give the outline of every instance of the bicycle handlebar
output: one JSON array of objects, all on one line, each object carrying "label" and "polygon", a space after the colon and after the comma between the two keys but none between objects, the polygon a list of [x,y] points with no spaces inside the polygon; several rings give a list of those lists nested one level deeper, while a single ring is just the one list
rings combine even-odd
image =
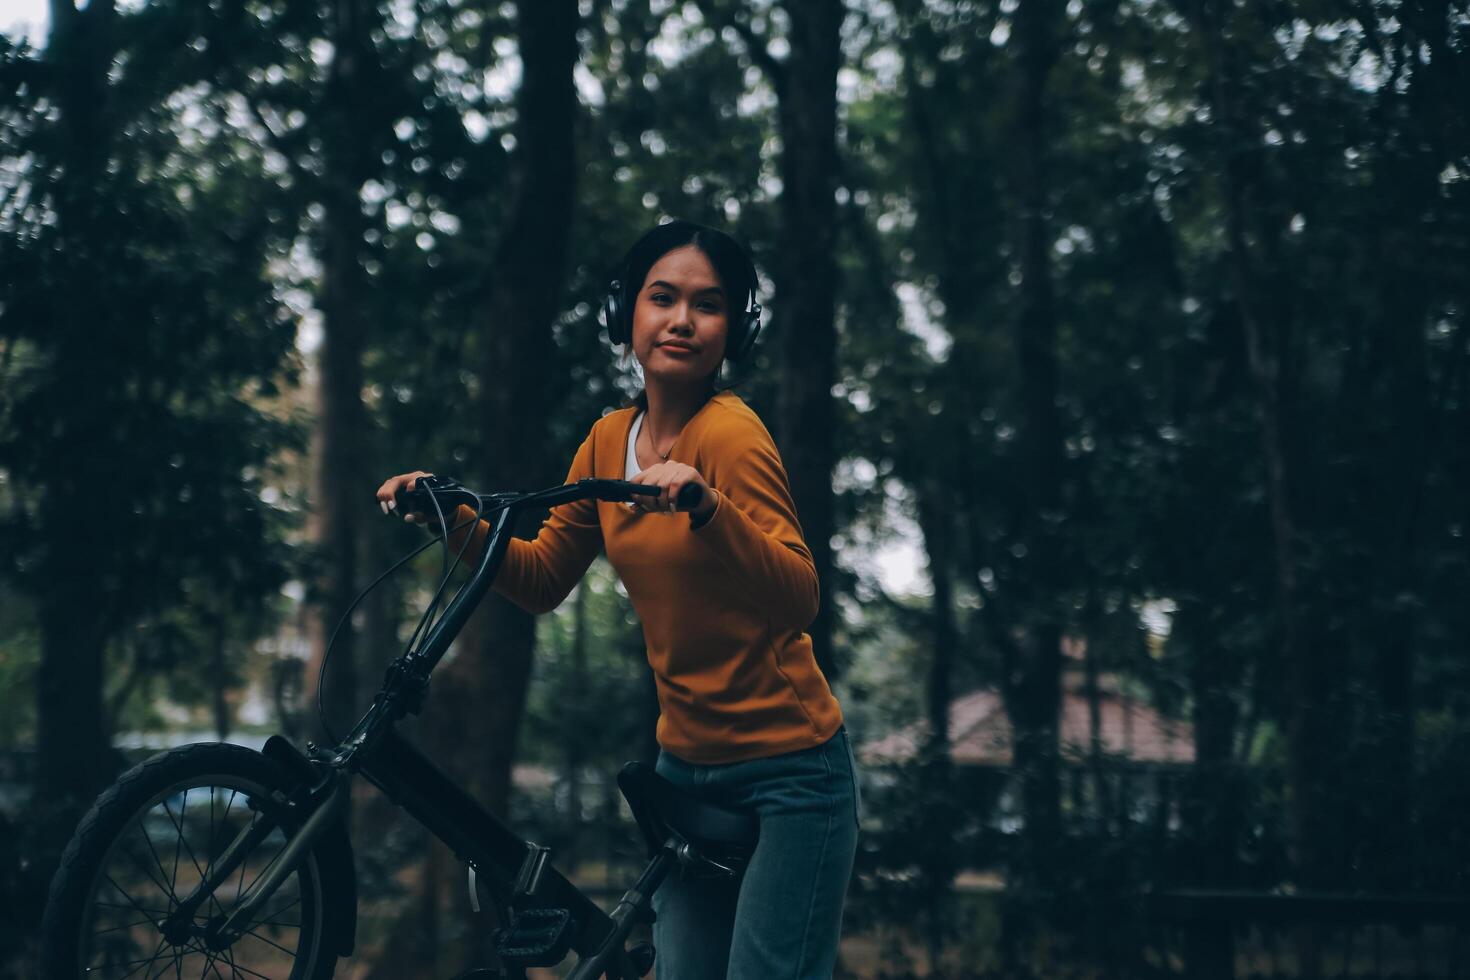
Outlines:
[{"label": "bicycle handlebar", "polygon": [[[532,492],[480,494],[467,489],[452,479],[430,475],[416,479],[413,490],[400,490],[395,497],[400,513],[434,514],[436,506],[447,513],[463,503],[482,513],[506,507],[520,507],[535,503],[550,506],[585,499],[597,499],[612,502],[629,502],[636,496],[657,496],[661,491],[660,487],[619,480],[596,478],[585,478],[572,483]],[[676,509],[688,510],[698,506],[704,494],[699,484],[687,484],[681,489],[676,502]]]},{"label": "bicycle handlebar", "polygon": [[[399,490],[394,497],[399,513],[433,514],[441,520],[437,536],[447,547],[450,533],[449,516],[462,504],[472,507],[477,518],[496,513],[474,570],[437,619],[431,619],[442,592],[459,560],[446,567],[446,574],[406,652],[391,663],[384,684],[372,706],[348,735],[338,761],[346,762],[404,713],[418,710],[431,673],[494,579],[504,556],[518,510],[537,504],[549,506],[591,498],[613,502],[628,502],[637,496],[658,496],[662,488],[620,480],[588,478],[534,492],[475,493],[449,478],[426,475],[417,479],[413,490]],[[698,506],[704,495],[698,483],[682,486],[675,508],[687,511]],[[423,549],[418,549],[394,565],[356,599],[352,607],[383,578]],[[415,647],[415,641],[426,626],[428,631]],[[325,675],[326,657],[321,668]]]}]

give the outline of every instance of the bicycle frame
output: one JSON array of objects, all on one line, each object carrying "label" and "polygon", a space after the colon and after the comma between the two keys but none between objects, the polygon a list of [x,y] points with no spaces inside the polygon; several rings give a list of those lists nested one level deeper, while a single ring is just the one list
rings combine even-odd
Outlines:
[{"label": "bicycle frame", "polygon": [[[416,650],[394,660],[373,703],[346,738],[332,750],[314,749],[309,760],[283,741],[267,748],[267,754],[296,756],[288,761],[297,772],[309,766],[318,778],[291,804],[307,815],[285,849],[228,919],[214,927],[215,942],[229,943],[235,920],[245,921],[337,825],[354,775],[360,774],[447,845],[479,875],[486,876],[500,905],[511,892],[512,883],[529,858],[544,859],[544,850],[514,832],[482,806],[397,732],[395,722],[420,708],[431,673],[490,586],[506,552],[515,515],[529,507],[582,499],[629,500],[633,493],[658,493],[656,489],[610,480],[588,479],[572,484],[512,498],[502,495],[479,496],[455,486],[442,491],[454,503],[472,501],[478,509],[491,502],[500,510],[476,567]],[[534,888],[520,897],[523,908],[566,909],[578,924],[569,947],[580,957],[571,977],[590,980],[602,975],[637,977],[624,946],[640,908],[678,858],[672,848],[660,849],[612,915],[604,912],[553,867],[536,868]],[[263,822],[253,821],[227,849],[219,863],[174,913],[187,918],[235,865],[234,852],[245,851],[250,835],[264,835],[278,824],[268,815]]]}]

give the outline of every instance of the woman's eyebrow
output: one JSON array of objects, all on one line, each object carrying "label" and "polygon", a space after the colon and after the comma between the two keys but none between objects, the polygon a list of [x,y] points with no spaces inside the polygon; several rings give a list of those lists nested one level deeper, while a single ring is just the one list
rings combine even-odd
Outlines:
[{"label": "woman's eyebrow", "polygon": [[[664,280],[654,280],[647,285],[649,289],[659,286],[670,290],[674,292],[679,292],[680,288]],[[693,291],[697,294],[706,293],[717,293],[723,297],[724,293],[723,289],[719,284],[698,289]]]}]

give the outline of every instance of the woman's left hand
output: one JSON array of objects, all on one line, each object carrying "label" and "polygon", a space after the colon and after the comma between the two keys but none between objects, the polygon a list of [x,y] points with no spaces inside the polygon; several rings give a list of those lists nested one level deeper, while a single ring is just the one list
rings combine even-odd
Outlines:
[{"label": "woman's left hand", "polygon": [[631,479],[633,483],[660,487],[661,492],[657,497],[650,495],[635,496],[633,502],[636,508],[647,512],[671,514],[676,512],[674,503],[683,487],[691,484],[698,485],[702,490],[699,504],[690,511],[696,518],[704,519],[716,508],[714,493],[702,476],[692,467],[678,461],[666,461],[643,469]]}]

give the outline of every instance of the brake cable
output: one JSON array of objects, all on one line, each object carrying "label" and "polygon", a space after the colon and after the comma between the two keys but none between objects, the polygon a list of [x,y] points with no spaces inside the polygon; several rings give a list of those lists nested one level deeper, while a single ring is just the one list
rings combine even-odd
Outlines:
[{"label": "brake cable", "polygon": [[[325,676],[332,649],[341,630],[357,607],[377,586],[408,562],[433,545],[442,544],[444,548],[443,577],[415,631],[405,648],[405,655],[413,652],[413,646],[436,610],[445,588],[461,561],[474,533],[467,534],[451,565],[448,556],[450,534],[479,523],[486,513],[482,500],[477,505],[475,515],[450,529],[432,489],[426,486],[425,491],[434,505],[441,533],[403,556],[375,579],[357,595],[334,627],[325,649],[319,670],[316,696],[319,724],[328,742],[334,744],[339,740],[327,721],[323,695]],[[500,509],[508,505],[508,501],[492,509]]]}]

